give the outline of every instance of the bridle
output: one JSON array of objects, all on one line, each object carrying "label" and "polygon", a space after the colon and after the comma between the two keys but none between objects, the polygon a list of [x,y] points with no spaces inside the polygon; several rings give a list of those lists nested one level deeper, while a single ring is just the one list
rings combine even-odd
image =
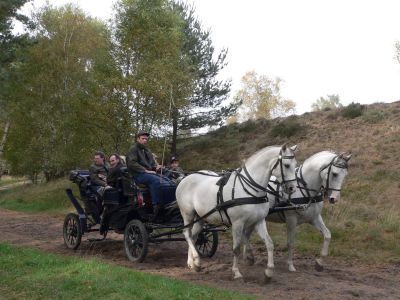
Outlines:
[{"label": "bridle", "polygon": [[[320,169],[319,174],[324,170],[328,168],[327,173],[327,178],[325,184],[326,185],[322,184],[319,190],[312,189],[307,187],[307,183],[305,181],[303,177],[302,170],[303,165],[296,169],[297,188],[301,191],[303,197],[311,199],[324,195],[329,191],[341,191],[341,189],[330,188],[330,178],[331,174],[332,166],[334,166],[338,168],[347,169],[348,165],[347,160],[343,159],[341,155],[336,155],[327,165]],[[310,192],[315,192],[316,194],[315,196],[311,197]],[[343,161],[337,161],[340,157]],[[302,191],[305,190],[306,194]]]},{"label": "bridle", "polygon": [[[348,168],[348,164],[346,160],[342,158],[342,156],[337,154],[327,166],[323,167],[320,171],[320,173],[324,170],[328,168],[327,173],[327,177],[325,186],[323,185],[321,186],[321,190],[323,190],[325,194],[326,193],[329,191],[341,191],[341,189],[339,189],[331,188],[329,185],[330,181],[331,171],[333,166],[339,168],[343,169],[347,169]],[[341,160],[343,161],[338,161],[339,158],[343,159]]]},{"label": "bridle", "polygon": [[[268,185],[264,187],[259,184],[252,178],[245,165],[235,171],[236,174],[232,191],[232,198],[234,198],[234,191],[237,177],[242,186],[246,193],[256,198],[256,196],[246,189],[245,184],[249,187],[256,192],[261,192],[269,193],[277,197],[277,193]],[[290,179],[285,179],[283,168],[283,159],[293,159],[296,157],[293,155],[283,155],[281,149],[277,160],[274,165],[271,169],[271,173],[279,166],[281,173],[281,183],[277,179],[275,183],[279,186],[286,184],[288,182],[296,181],[296,178]],[[245,176],[239,172],[243,170],[246,176]]]},{"label": "bridle", "polygon": [[[282,179],[280,183],[281,185],[283,184],[287,184],[285,183],[295,181],[297,180],[296,177],[292,179],[285,180],[285,178],[283,170],[283,164],[282,160],[285,159],[293,159],[296,157],[293,155],[282,155],[282,150],[281,148],[280,153],[276,162],[272,168],[271,170],[271,174],[278,165],[279,164],[280,169],[281,173],[281,177]],[[279,184],[279,181],[278,182]]]}]

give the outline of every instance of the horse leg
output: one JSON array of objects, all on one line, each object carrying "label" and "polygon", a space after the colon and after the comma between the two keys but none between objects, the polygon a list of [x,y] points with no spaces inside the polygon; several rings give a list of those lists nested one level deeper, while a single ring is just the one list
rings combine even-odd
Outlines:
[{"label": "horse leg", "polygon": [[316,262],[315,267],[317,271],[322,271],[323,269],[323,258],[327,256],[328,254],[328,250],[331,238],[331,233],[329,229],[326,226],[323,220],[321,215],[318,215],[318,218],[317,218],[312,222],[315,227],[323,234],[324,239],[323,244],[320,255],[321,255],[320,258],[316,258]]},{"label": "horse leg", "polygon": [[237,222],[232,224],[232,228],[233,248],[233,252],[234,256],[233,257],[233,261],[232,270],[234,279],[240,279],[243,277],[239,270],[238,264],[238,260],[240,255],[240,248],[241,240],[243,233],[244,224],[240,222],[241,223]]},{"label": "horse leg", "polygon": [[[196,245],[197,237],[198,239],[198,234],[202,231],[204,223],[203,221],[199,221],[199,222],[194,223],[192,229],[191,228],[191,232],[192,242],[193,240]],[[189,246],[188,254],[188,258],[190,254],[190,259],[192,263],[192,265],[194,260],[193,253],[190,247]],[[198,252],[196,249],[196,254],[198,254]]]},{"label": "horse leg", "polygon": [[265,220],[263,220],[256,224],[256,231],[260,237],[265,243],[267,249],[268,257],[267,269],[264,272],[265,277],[265,281],[268,282],[270,281],[273,275],[274,265],[274,254],[273,256],[274,248],[273,242],[267,231],[267,226]]},{"label": "horse leg", "polygon": [[288,260],[287,260],[289,272],[295,272],[296,270],[293,263],[294,251],[295,237],[295,233],[297,222],[296,218],[288,217],[286,218],[287,234],[288,255]]},{"label": "horse leg", "polygon": [[252,249],[250,242],[250,236],[254,229],[254,226],[250,227],[248,227],[244,230],[243,239],[243,259],[244,259],[246,264],[250,266],[253,265],[254,265],[254,257]]},{"label": "horse leg", "polygon": [[[200,258],[196,250],[192,237],[192,228],[195,226],[191,225],[193,226],[185,228],[183,230],[183,234],[188,244],[188,257],[187,264],[190,269],[194,269],[196,272],[200,271]],[[184,225],[190,224],[194,219],[194,214],[193,216],[189,216],[186,214],[182,214],[182,211],[181,213],[184,221]]]}]

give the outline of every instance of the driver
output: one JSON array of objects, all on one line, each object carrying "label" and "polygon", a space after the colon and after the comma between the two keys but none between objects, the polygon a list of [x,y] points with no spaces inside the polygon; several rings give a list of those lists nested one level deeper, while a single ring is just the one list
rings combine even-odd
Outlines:
[{"label": "driver", "polygon": [[153,207],[154,216],[154,220],[158,215],[162,207],[160,191],[161,189],[161,178],[157,175],[156,171],[162,167],[156,163],[152,153],[146,146],[148,142],[150,134],[145,131],[139,131],[136,136],[136,142],[129,150],[126,156],[126,162],[129,173],[132,175],[137,184],[146,184],[150,189]]}]

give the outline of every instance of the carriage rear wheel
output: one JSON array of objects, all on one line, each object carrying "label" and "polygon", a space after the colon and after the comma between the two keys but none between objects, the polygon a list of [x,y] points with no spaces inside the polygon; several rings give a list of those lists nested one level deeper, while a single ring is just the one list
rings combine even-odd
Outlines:
[{"label": "carriage rear wheel", "polygon": [[148,233],[143,223],[139,220],[134,219],[130,221],[127,225],[125,229],[124,238],[124,244],[125,252],[129,260],[135,262],[143,262],[147,254],[148,248]]},{"label": "carriage rear wheel", "polygon": [[203,230],[198,236],[195,246],[201,258],[211,258],[215,253],[218,247],[218,232],[216,231],[211,231]]},{"label": "carriage rear wheel", "polygon": [[79,217],[77,214],[71,213],[66,216],[66,217],[64,221],[63,230],[64,244],[65,244],[67,248],[72,249],[74,250],[78,248],[81,242],[82,234]]}]

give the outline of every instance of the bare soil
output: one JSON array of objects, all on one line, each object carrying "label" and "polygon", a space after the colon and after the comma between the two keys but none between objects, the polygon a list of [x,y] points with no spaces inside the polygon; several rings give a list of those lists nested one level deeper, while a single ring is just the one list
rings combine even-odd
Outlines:
[{"label": "bare soil", "polygon": [[324,270],[319,272],[314,269],[314,257],[296,257],[295,264],[298,272],[292,273],[287,270],[286,259],[286,253],[275,251],[275,271],[274,278],[268,283],[264,283],[263,272],[267,263],[266,251],[261,247],[255,249],[256,261],[253,266],[246,266],[243,262],[240,267],[245,280],[233,281],[231,274],[232,253],[230,241],[226,238],[222,238],[217,252],[213,258],[202,260],[202,270],[197,273],[186,268],[187,250],[186,242],[171,242],[160,244],[151,244],[144,263],[131,263],[125,256],[122,240],[123,236],[115,233],[110,233],[105,241],[93,242],[87,238],[97,238],[98,234],[92,233],[83,237],[82,243],[76,252],[65,248],[62,235],[63,216],[56,216],[27,214],[0,209],[0,241],[19,245],[32,247],[58,254],[87,258],[96,258],[109,263],[200,284],[242,292],[264,299],[400,299],[400,264],[368,265],[340,258],[327,258]]}]

